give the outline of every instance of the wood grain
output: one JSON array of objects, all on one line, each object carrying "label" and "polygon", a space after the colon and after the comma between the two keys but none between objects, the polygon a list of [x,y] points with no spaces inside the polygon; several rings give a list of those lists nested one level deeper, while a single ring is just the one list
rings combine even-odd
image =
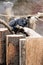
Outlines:
[{"label": "wood grain", "polygon": [[0,28],[0,64],[5,64],[5,60],[6,62],[5,58],[6,54],[5,56],[6,52],[6,46],[5,39],[5,35],[8,30],[5,28]]},{"label": "wood grain", "polygon": [[32,38],[26,39],[26,65],[43,65],[43,37],[41,38]]},{"label": "wood grain", "polygon": [[22,36],[24,35],[7,35],[6,38],[6,64],[9,65],[19,65],[19,39],[24,37]]},{"label": "wood grain", "polygon": [[43,37],[35,37],[37,38],[33,37],[29,37],[25,39],[20,39],[20,50],[19,48],[20,53],[19,58],[20,56],[19,60],[20,58],[19,62],[20,60],[20,65],[43,65]]}]

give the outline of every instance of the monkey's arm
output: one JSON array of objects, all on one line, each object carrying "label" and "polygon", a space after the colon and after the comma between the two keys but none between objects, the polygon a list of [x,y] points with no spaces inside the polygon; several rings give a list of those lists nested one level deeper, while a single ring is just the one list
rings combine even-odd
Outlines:
[{"label": "monkey's arm", "polygon": [[13,30],[12,32],[12,27],[9,26],[4,20],[0,19],[0,24],[2,24],[7,27],[11,34],[14,34]]}]

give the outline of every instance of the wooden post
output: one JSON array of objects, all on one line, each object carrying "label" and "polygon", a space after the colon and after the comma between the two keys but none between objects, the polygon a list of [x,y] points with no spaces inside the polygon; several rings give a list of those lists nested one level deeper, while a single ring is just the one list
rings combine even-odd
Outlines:
[{"label": "wooden post", "polygon": [[9,65],[19,65],[19,39],[24,37],[22,36],[24,35],[7,35],[6,38],[6,64]]},{"label": "wooden post", "polygon": [[37,38],[39,37],[35,38],[30,38],[26,39],[26,44],[27,42],[26,47],[26,65],[33,65],[31,64],[36,65],[43,65],[43,51],[42,53],[43,49],[43,37]]},{"label": "wooden post", "polygon": [[[23,64],[28,65],[43,65],[43,37],[36,37],[38,38],[34,37],[30,37],[26,38],[25,43],[24,40],[20,40],[20,49],[21,55],[20,53],[21,57],[20,55],[21,58],[20,65],[25,65]],[[24,49],[24,53],[23,51]],[[23,44],[25,45],[22,45]],[[23,53],[23,54],[22,55],[22,53]],[[25,58],[25,59],[24,60],[24,58]]]},{"label": "wooden post", "polygon": [[8,31],[7,28],[0,28],[0,65],[3,64],[4,65],[5,64],[5,60],[7,59],[5,59],[6,49],[5,37],[5,35],[7,32]]},{"label": "wooden post", "polygon": [[43,65],[43,37],[38,38],[40,37],[35,38],[34,36],[34,38],[30,38],[26,39],[26,65]]},{"label": "wooden post", "polygon": [[25,53],[26,49],[25,44],[26,39],[20,39],[19,42],[19,65],[26,65],[25,61],[26,59],[26,51]]}]

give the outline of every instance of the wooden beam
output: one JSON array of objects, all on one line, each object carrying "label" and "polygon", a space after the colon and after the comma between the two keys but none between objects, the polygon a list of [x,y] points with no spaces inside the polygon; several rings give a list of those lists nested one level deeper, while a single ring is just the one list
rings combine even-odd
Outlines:
[{"label": "wooden beam", "polygon": [[8,28],[0,28],[0,65],[3,64],[5,64],[5,55],[6,57],[5,53],[6,55],[6,49],[5,51],[6,47],[5,39],[5,35],[6,35],[8,30],[6,29]]},{"label": "wooden beam", "polygon": [[43,65],[43,37],[39,37],[41,38],[38,37],[36,38],[30,38],[26,39],[26,65]]},{"label": "wooden beam", "polygon": [[19,39],[24,37],[22,36],[24,35],[7,35],[6,38],[6,64],[8,65],[12,64],[10,65],[19,65]]},{"label": "wooden beam", "polygon": [[19,65],[26,65],[25,61],[26,59],[26,55],[25,52],[26,54],[25,49],[26,51],[25,43],[26,39],[24,38],[22,39],[20,39],[19,42]]},{"label": "wooden beam", "polygon": [[26,40],[22,40],[24,39],[20,40],[20,53],[21,51],[20,56],[20,65],[25,65],[23,64],[28,65],[43,65],[43,37],[36,37],[38,38],[34,37],[30,37],[26,38]]}]

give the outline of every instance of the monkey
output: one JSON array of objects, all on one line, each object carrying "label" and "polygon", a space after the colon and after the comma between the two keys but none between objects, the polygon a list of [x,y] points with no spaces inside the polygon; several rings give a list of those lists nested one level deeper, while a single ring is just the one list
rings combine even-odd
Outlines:
[{"label": "monkey", "polygon": [[27,36],[29,35],[25,33],[27,32],[24,32],[23,28],[21,28],[27,26],[27,19],[25,18],[19,18],[15,20],[16,19],[14,19],[9,22],[9,24],[12,28],[13,26],[13,30],[11,30],[15,32],[16,35],[18,32],[21,32],[27,35],[25,36]]},{"label": "monkey", "polygon": [[[11,34],[15,34],[15,30],[17,30],[18,31],[19,30],[19,33],[21,31],[23,33],[27,35],[26,32],[23,32],[24,30],[22,28],[21,29],[18,26],[15,26],[15,30],[13,31],[13,27],[12,27],[7,23],[4,20],[0,19],[0,24],[3,24],[4,26],[7,27]],[[22,31],[21,30],[22,30]]]},{"label": "monkey", "polygon": [[8,24],[4,21],[0,19],[0,24],[2,24],[7,27],[11,34],[17,34],[17,32],[21,32],[25,34],[27,35],[25,36],[30,36],[26,33],[28,32],[25,32],[24,27],[25,27],[35,30],[36,26],[36,21],[39,20],[38,17],[34,16],[29,16],[26,18],[24,17],[16,19],[13,18]]}]

